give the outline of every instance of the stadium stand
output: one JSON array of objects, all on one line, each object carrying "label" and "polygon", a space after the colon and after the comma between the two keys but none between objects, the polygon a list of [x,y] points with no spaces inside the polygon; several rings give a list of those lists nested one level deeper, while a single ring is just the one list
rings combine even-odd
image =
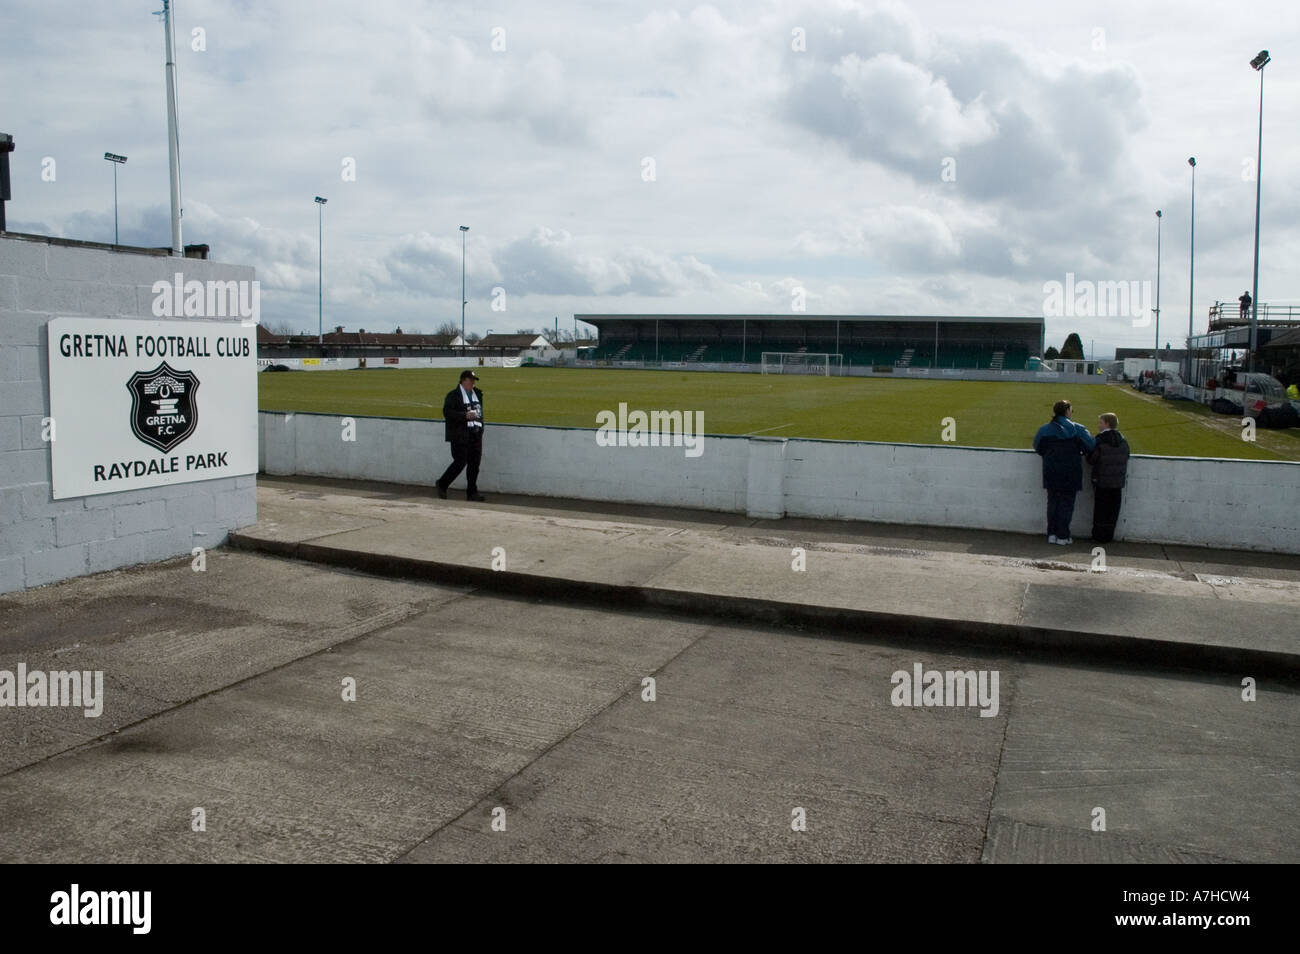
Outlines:
[{"label": "stadium stand", "polygon": [[877,315],[792,317],[788,315],[589,315],[574,316],[598,328],[601,342],[592,356],[596,361],[649,363],[758,363],[764,351],[841,354],[844,367],[895,367],[1024,370],[1030,356],[1040,354],[1043,340],[1042,317],[922,317]]}]

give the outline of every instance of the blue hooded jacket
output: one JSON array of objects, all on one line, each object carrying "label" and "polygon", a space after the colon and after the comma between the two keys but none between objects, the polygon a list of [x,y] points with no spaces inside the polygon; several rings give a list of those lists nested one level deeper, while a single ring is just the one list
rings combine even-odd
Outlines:
[{"label": "blue hooded jacket", "polygon": [[1043,487],[1050,491],[1079,491],[1082,487],[1083,472],[1082,465],[1083,456],[1095,449],[1095,441],[1086,428],[1063,416],[1058,416],[1039,429],[1033,440],[1033,448],[1042,457]]}]

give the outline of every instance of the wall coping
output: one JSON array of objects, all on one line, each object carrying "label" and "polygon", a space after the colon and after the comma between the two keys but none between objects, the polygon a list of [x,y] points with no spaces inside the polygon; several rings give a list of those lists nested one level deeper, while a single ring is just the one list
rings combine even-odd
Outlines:
[{"label": "wall coping", "polygon": [[[824,438],[792,437],[783,438],[728,434],[711,434],[707,432],[700,436],[718,440],[776,441],[916,448],[971,451],[1016,454],[1037,454],[1032,448],[1004,448],[947,444],[926,444],[898,442],[841,440]],[[356,419],[396,421],[432,425],[445,423],[443,418],[405,418],[376,415],[346,414],[300,411],[286,411],[259,409],[259,415],[299,415],[330,418],[349,417]],[[1132,454],[1130,459],[1143,459],[1169,461],[1215,462],[1276,465],[1300,468],[1300,462],[1260,460],[1244,458],[1217,458]],[[490,422],[492,426],[595,433],[600,428]]]},{"label": "wall coping", "polygon": [[[141,247],[59,237],[7,231],[2,231],[0,237],[19,241],[63,247],[88,249],[140,255],[159,258],[173,257],[171,248],[155,247]],[[197,260],[210,261],[186,255],[183,260]],[[206,248],[206,246],[191,244],[185,248]]]}]

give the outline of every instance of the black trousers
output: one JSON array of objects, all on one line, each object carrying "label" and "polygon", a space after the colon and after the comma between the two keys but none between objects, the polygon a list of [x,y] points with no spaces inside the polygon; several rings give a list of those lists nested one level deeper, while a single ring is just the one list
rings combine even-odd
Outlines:
[{"label": "black trousers", "polygon": [[1095,487],[1095,494],[1092,539],[1098,542],[1110,542],[1113,538],[1122,502],[1122,489]]},{"label": "black trousers", "polygon": [[1070,526],[1075,506],[1076,491],[1061,491],[1049,490],[1047,498],[1047,512],[1048,534],[1064,539],[1070,537]]},{"label": "black trousers", "polygon": [[467,494],[472,495],[477,494],[477,483],[482,451],[482,429],[469,429],[469,437],[464,441],[450,442],[453,458],[451,465],[447,468],[437,482],[443,489],[447,489],[463,470],[467,470]]}]

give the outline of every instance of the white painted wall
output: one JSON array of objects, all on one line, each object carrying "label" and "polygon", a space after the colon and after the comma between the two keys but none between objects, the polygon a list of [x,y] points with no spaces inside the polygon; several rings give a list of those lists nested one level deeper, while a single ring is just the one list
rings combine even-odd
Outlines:
[{"label": "white painted wall", "polygon": [[47,324],[55,316],[155,319],[152,310],[154,281],[171,281],[178,270],[187,280],[254,281],[253,268],[104,247],[55,244],[41,238],[0,234],[0,594],[77,576],[190,553],[195,545],[206,548],[222,544],[230,530],[253,523],[257,517],[255,476],[233,477],[92,496],[54,500],[51,493],[50,444],[43,439],[42,420],[50,415]]},{"label": "white painted wall", "polygon": [[[773,517],[830,518],[1045,534],[1045,493],[1041,488],[1041,463],[1034,451],[771,438],[705,437],[702,456],[688,459],[682,447],[599,447],[596,430],[488,424],[479,487],[483,491],[687,507]],[[1117,538],[1300,554],[1300,463],[1136,456],[1131,461]],[[344,443],[341,417],[261,412],[261,463],[263,472],[377,480],[431,486],[450,460],[441,422],[356,417],[356,442]],[[1084,538],[1091,528],[1092,492],[1086,488],[1078,497],[1072,530]]]}]

